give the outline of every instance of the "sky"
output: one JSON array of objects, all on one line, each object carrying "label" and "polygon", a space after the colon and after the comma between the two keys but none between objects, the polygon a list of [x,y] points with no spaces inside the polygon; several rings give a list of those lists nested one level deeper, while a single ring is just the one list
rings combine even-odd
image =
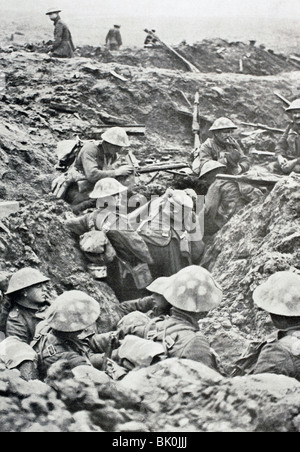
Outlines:
[{"label": "sky", "polygon": [[85,16],[93,13],[93,11],[101,12],[106,17],[117,16],[157,16],[190,17],[203,17],[246,16],[244,15],[263,17],[300,17],[300,0],[8,0],[0,0],[1,11],[17,9],[19,14],[25,16],[31,12],[43,12],[51,7],[57,7],[64,10],[65,14],[73,14],[82,12]]}]

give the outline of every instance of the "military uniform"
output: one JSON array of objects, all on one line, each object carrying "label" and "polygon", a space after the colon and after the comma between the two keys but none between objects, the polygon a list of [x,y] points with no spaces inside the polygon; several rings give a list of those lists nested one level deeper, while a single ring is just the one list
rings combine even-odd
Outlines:
[{"label": "military uniform", "polygon": [[141,316],[137,317],[136,313],[130,314],[124,320],[120,322],[119,329],[121,335],[135,335],[141,338],[163,343],[165,350],[167,357],[175,357],[185,359],[189,359],[200,362],[212,368],[217,368],[216,359],[214,352],[210,347],[209,343],[205,336],[200,332],[198,322],[193,319],[193,314],[182,311],[177,308],[171,308],[171,316],[162,316],[151,320],[146,316]]},{"label": "military uniform", "polygon": [[276,337],[268,341],[268,343],[262,348],[253,372],[254,374],[267,373],[279,374],[294,378],[300,381],[300,327],[299,329],[287,331],[280,331],[276,333]]},{"label": "military uniform", "polygon": [[47,325],[43,331],[40,331],[31,344],[38,356],[39,366],[39,371],[41,376],[45,377],[50,367],[55,363],[62,360],[67,360],[71,368],[74,368],[83,365],[92,365],[99,370],[102,370],[105,360],[105,353],[109,350],[111,343],[111,334],[93,334],[83,339],[70,339],[67,334],[63,333],[53,332]]},{"label": "military uniform", "polygon": [[300,290],[300,275],[289,271],[282,271],[276,273],[269,277],[267,281],[257,287],[253,294],[253,299],[256,306],[261,309],[269,313],[274,324],[278,331],[274,333],[263,343],[250,345],[249,349],[236,364],[234,375],[269,373],[285,375],[300,380],[300,300],[299,296]]},{"label": "military uniform", "polygon": [[55,39],[52,50],[53,56],[63,58],[72,58],[74,54],[75,48],[73,42],[71,33],[69,29],[65,23],[58,17],[54,24],[55,27],[54,32],[54,39]]},{"label": "military uniform", "polygon": [[49,305],[43,307],[39,309],[27,306],[28,307],[23,306],[19,304],[16,304],[13,309],[9,312],[6,324],[6,336],[16,336],[22,341],[30,344],[35,334],[36,328],[39,323],[45,319],[47,311]]},{"label": "military uniform", "polygon": [[111,155],[107,156],[105,153],[101,143],[98,145],[93,142],[89,142],[83,146],[76,160],[75,165],[79,172],[83,172],[86,178],[90,185],[88,188],[92,189],[97,181],[109,177],[115,177],[115,169],[111,168],[112,165],[115,164],[119,157],[118,154]]},{"label": "military uniform", "polygon": [[[228,174],[234,174],[234,171],[237,165],[241,166],[243,172],[249,171],[250,164],[247,158],[240,149],[238,143],[235,145],[231,143],[227,143],[226,145],[222,145],[215,140],[215,138],[208,138],[201,146],[199,155],[196,159],[193,165],[193,170],[200,173],[200,172],[204,164],[212,160],[217,161],[222,164],[226,166],[225,172]],[[233,151],[235,155],[234,161],[230,161],[227,157]]]},{"label": "military uniform", "polygon": [[114,28],[110,29],[106,37],[106,44],[109,46],[110,50],[119,50],[119,49],[122,44],[122,39],[120,31],[118,28]]},{"label": "military uniform", "polygon": [[[296,159],[300,159],[300,143],[300,139],[299,128],[292,122],[287,128],[285,132],[278,142],[275,149],[277,156],[281,156],[290,161]],[[293,171],[300,174],[300,160],[298,164],[294,167]],[[278,165],[277,163],[275,169],[279,169]]]}]

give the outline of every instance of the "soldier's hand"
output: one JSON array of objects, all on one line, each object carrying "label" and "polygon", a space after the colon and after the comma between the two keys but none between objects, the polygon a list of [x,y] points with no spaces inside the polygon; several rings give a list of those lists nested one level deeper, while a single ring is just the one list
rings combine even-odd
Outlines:
[{"label": "soldier's hand", "polygon": [[132,166],[128,165],[125,165],[117,169],[116,170],[115,172],[117,177],[120,176],[128,176],[133,173],[134,170]]}]

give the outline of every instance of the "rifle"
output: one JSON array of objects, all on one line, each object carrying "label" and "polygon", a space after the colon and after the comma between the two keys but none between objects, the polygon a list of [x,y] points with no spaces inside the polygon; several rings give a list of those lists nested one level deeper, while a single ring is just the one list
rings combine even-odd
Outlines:
[{"label": "rifle", "polygon": [[270,127],[266,125],[258,123],[251,123],[241,122],[241,124],[250,127],[254,127],[256,128],[265,130],[270,131],[274,133],[282,133],[282,135],[285,131],[285,130],[277,128]]},{"label": "rifle", "polygon": [[164,42],[154,33],[150,30],[146,29],[144,31],[150,35],[159,42],[171,52],[177,56],[186,66],[191,72],[198,73],[200,72],[200,70],[181,55],[171,47]]},{"label": "rifle", "polygon": [[155,164],[143,167],[139,167],[135,166],[135,171],[136,169],[137,174],[146,174],[156,172],[162,172],[166,171],[167,172],[171,170],[179,170],[185,168],[189,168],[189,165],[186,163],[181,163],[165,164],[157,163]]},{"label": "rifle", "polygon": [[199,91],[197,91],[195,95],[194,107],[193,116],[193,120],[192,129],[195,137],[194,140],[194,152],[199,148],[201,144],[200,139],[200,133],[199,114]]},{"label": "rifle", "polygon": [[280,99],[286,106],[289,106],[290,105],[290,101],[283,97],[280,93],[274,92],[274,95]]},{"label": "rifle", "polygon": [[216,177],[217,180],[232,181],[230,182],[245,183],[251,185],[258,186],[271,187],[273,188],[279,181],[283,180],[284,176],[278,176],[272,175],[272,178],[267,179],[256,177],[249,177],[244,175],[240,175],[236,176],[223,174],[218,174]]},{"label": "rifle", "polygon": [[260,156],[271,157],[275,158],[276,156],[277,155],[273,152],[263,151],[255,150],[253,150],[249,152],[249,154],[254,155]]}]

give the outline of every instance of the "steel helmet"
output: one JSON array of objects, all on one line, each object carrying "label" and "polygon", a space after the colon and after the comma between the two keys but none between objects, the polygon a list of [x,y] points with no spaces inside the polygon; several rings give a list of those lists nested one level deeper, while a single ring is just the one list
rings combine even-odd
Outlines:
[{"label": "steel helmet", "polygon": [[200,178],[209,173],[220,171],[220,173],[222,169],[226,168],[226,165],[220,163],[220,162],[212,160],[211,160],[203,164],[200,175]]},{"label": "steel helmet", "polygon": [[46,15],[49,15],[62,12],[63,11],[57,8],[51,8],[47,11]]},{"label": "steel helmet", "polygon": [[104,178],[96,183],[96,184],[93,191],[89,196],[93,199],[97,199],[104,198],[116,195],[117,194],[125,192],[127,188],[114,178]]},{"label": "steel helmet", "polygon": [[84,330],[89,326],[96,322],[100,315],[100,307],[97,301],[82,291],[72,290],[74,291],[65,292],[54,301],[48,310],[46,320],[49,326],[55,330],[62,332],[75,332]]},{"label": "steel helmet", "polygon": [[213,123],[213,124],[209,130],[212,131],[224,130],[229,129],[237,129],[237,127],[230,119],[223,117],[219,118]]},{"label": "steel helmet", "polygon": [[183,269],[176,274],[170,277],[163,277],[156,280],[147,288],[149,291],[163,295],[166,300],[173,306],[182,310],[189,312],[207,312],[217,307],[221,303],[223,295],[222,290],[217,284],[210,273],[202,267],[193,265]]},{"label": "steel helmet", "polygon": [[10,336],[0,343],[0,357],[4,360],[5,364],[8,369],[12,369],[16,368],[26,361],[30,361],[35,362],[37,361],[37,356],[35,352],[31,346],[24,342],[16,336]]},{"label": "steel helmet", "polygon": [[10,279],[8,288],[6,294],[7,295],[14,293],[26,288],[42,283],[49,281],[49,278],[45,277],[41,272],[33,268],[27,267],[16,272]]},{"label": "steel helmet", "polygon": [[113,127],[108,130],[102,134],[101,139],[102,137],[102,140],[113,145],[121,147],[128,147],[130,146],[130,142],[128,137],[126,131],[120,127]]},{"label": "steel helmet", "polygon": [[293,101],[286,110],[286,112],[288,112],[296,110],[300,110],[300,99],[297,99]]},{"label": "steel helmet", "polygon": [[258,287],[256,289],[253,294],[253,298],[256,305],[260,308],[272,314],[274,314],[289,317],[300,317],[300,275],[287,271],[282,271],[274,274],[264,283]]}]

